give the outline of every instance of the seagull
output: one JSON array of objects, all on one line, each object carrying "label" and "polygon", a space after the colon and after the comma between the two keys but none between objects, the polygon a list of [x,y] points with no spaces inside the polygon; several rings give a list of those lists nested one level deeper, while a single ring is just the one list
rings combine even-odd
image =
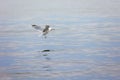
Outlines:
[{"label": "seagull", "polygon": [[42,35],[46,38],[48,37],[46,35],[51,31],[56,29],[52,29],[49,25],[45,25],[45,28],[41,28],[41,26],[36,25],[32,25],[32,27],[41,32],[42,32]]}]

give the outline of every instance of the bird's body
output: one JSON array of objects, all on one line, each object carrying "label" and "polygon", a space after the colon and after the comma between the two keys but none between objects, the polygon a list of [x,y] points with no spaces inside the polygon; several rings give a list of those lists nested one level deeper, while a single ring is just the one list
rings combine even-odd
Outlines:
[{"label": "bird's body", "polygon": [[48,25],[45,26],[45,28],[41,28],[41,27],[36,25],[32,25],[32,27],[33,27],[37,30],[41,31],[43,36],[46,38],[47,38],[46,35],[51,31],[56,29],[49,28],[51,27]]}]

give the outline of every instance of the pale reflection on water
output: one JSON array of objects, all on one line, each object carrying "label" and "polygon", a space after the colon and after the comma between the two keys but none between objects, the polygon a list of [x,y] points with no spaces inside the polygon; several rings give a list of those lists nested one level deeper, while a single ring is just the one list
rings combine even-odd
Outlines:
[{"label": "pale reflection on water", "polygon": [[[0,80],[120,80],[119,75],[120,77],[120,51],[119,53],[120,47],[120,21],[119,14],[115,13],[115,14],[107,8],[111,8],[110,4],[115,5],[113,8],[117,9],[117,2],[112,1],[107,3],[108,7],[104,6],[99,7],[93,3],[97,3],[97,0],[91,0],[91,2],[86,3],[86,1],[81,0],[82,2],[71,0],[69,2],[65,2],[63,5],[53,5],[48,4],[49,8],[43,8],[44,5],[40,5],[43,7],[36,7],[34,3],[30,8],[32,1],[38,5],[38,3],[31,0],[26,6],[28,0],[25,0],[24,4],[21,4],[24,2],[19,1],[19,3],[15,1],[14,4],[9,2],[6,4],[12,5],[10,9],[16,5],[18,7],[14,8],[17,14],[13,15],[11,11],[7,10],[9,14],[1,14],[0,25]],[[50,24],[56,30],[49,34],[47,40],[42,37],[38,37],[38,32],[31,27],[31,24],[38,24],[43,26],[46,24]],[[106,10],[110,12],[110,14],[101,14],[106,12]],[[73,8],[68,6],[77,4]],[[53,10],[53,12],[48,14],[49,10]],[[23,15],[24,10],[29,10],[24,14]],[[68,5],[66,9],[65,7],[66,3]],[[92,4],[93,4],[98,7],[93,7]],[[48,0],[44,0],[43,3],[44,3]],[[2,9],[3,12],[7,9]],[[57,1],[53,3],[58,3]],[[61,3],[63,1],[58,1]],[[17,9],[19,7],[20,11]],[[39,9],[42,11],[40,13]],[[25,6],[20,7],[21,5]],[[98,11],[97,10],[100,8],[100,10]],[[103,13],[98,13],[98,12],[102,12]],[[63,13],[60,11],[64,11]],[[67,13],[72,12],[69,14]],[[26,14],[29,13],[29,15]]]}]

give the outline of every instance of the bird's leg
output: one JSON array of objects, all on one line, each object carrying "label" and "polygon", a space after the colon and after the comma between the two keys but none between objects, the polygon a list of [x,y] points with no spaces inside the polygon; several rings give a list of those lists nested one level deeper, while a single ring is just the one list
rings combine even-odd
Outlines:
[{"label": "bird's leg", "polygon": [[47,37],[45,34],[44,38],[46,39]]}]

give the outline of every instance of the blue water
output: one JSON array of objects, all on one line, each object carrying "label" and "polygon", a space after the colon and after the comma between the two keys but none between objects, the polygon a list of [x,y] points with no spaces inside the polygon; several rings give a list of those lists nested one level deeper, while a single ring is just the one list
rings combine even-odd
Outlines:
[{"label": "blue water", "polygon": [[[17,1],[13,0],[9,1],[5,0],[0,2],[0,13],[1,11],[0,18],[0,80],[120,80],[120,43],[120,12],[119,8],[120,2],[119,0],[105,0],[107,1],[102,0],[98,1],[99,0],[93,0],[89,1],[83,0],[65,0],[67,1],[59,0],[50,0],[52,1],[46,0],[40,1],[34,0],[25,0],[23,1],[19,0]],[[43,27],[47,24],[56,29],[48,34],[46,39],[38,34],[41,34],[31,27],[32,24],[36,24]]]}]

